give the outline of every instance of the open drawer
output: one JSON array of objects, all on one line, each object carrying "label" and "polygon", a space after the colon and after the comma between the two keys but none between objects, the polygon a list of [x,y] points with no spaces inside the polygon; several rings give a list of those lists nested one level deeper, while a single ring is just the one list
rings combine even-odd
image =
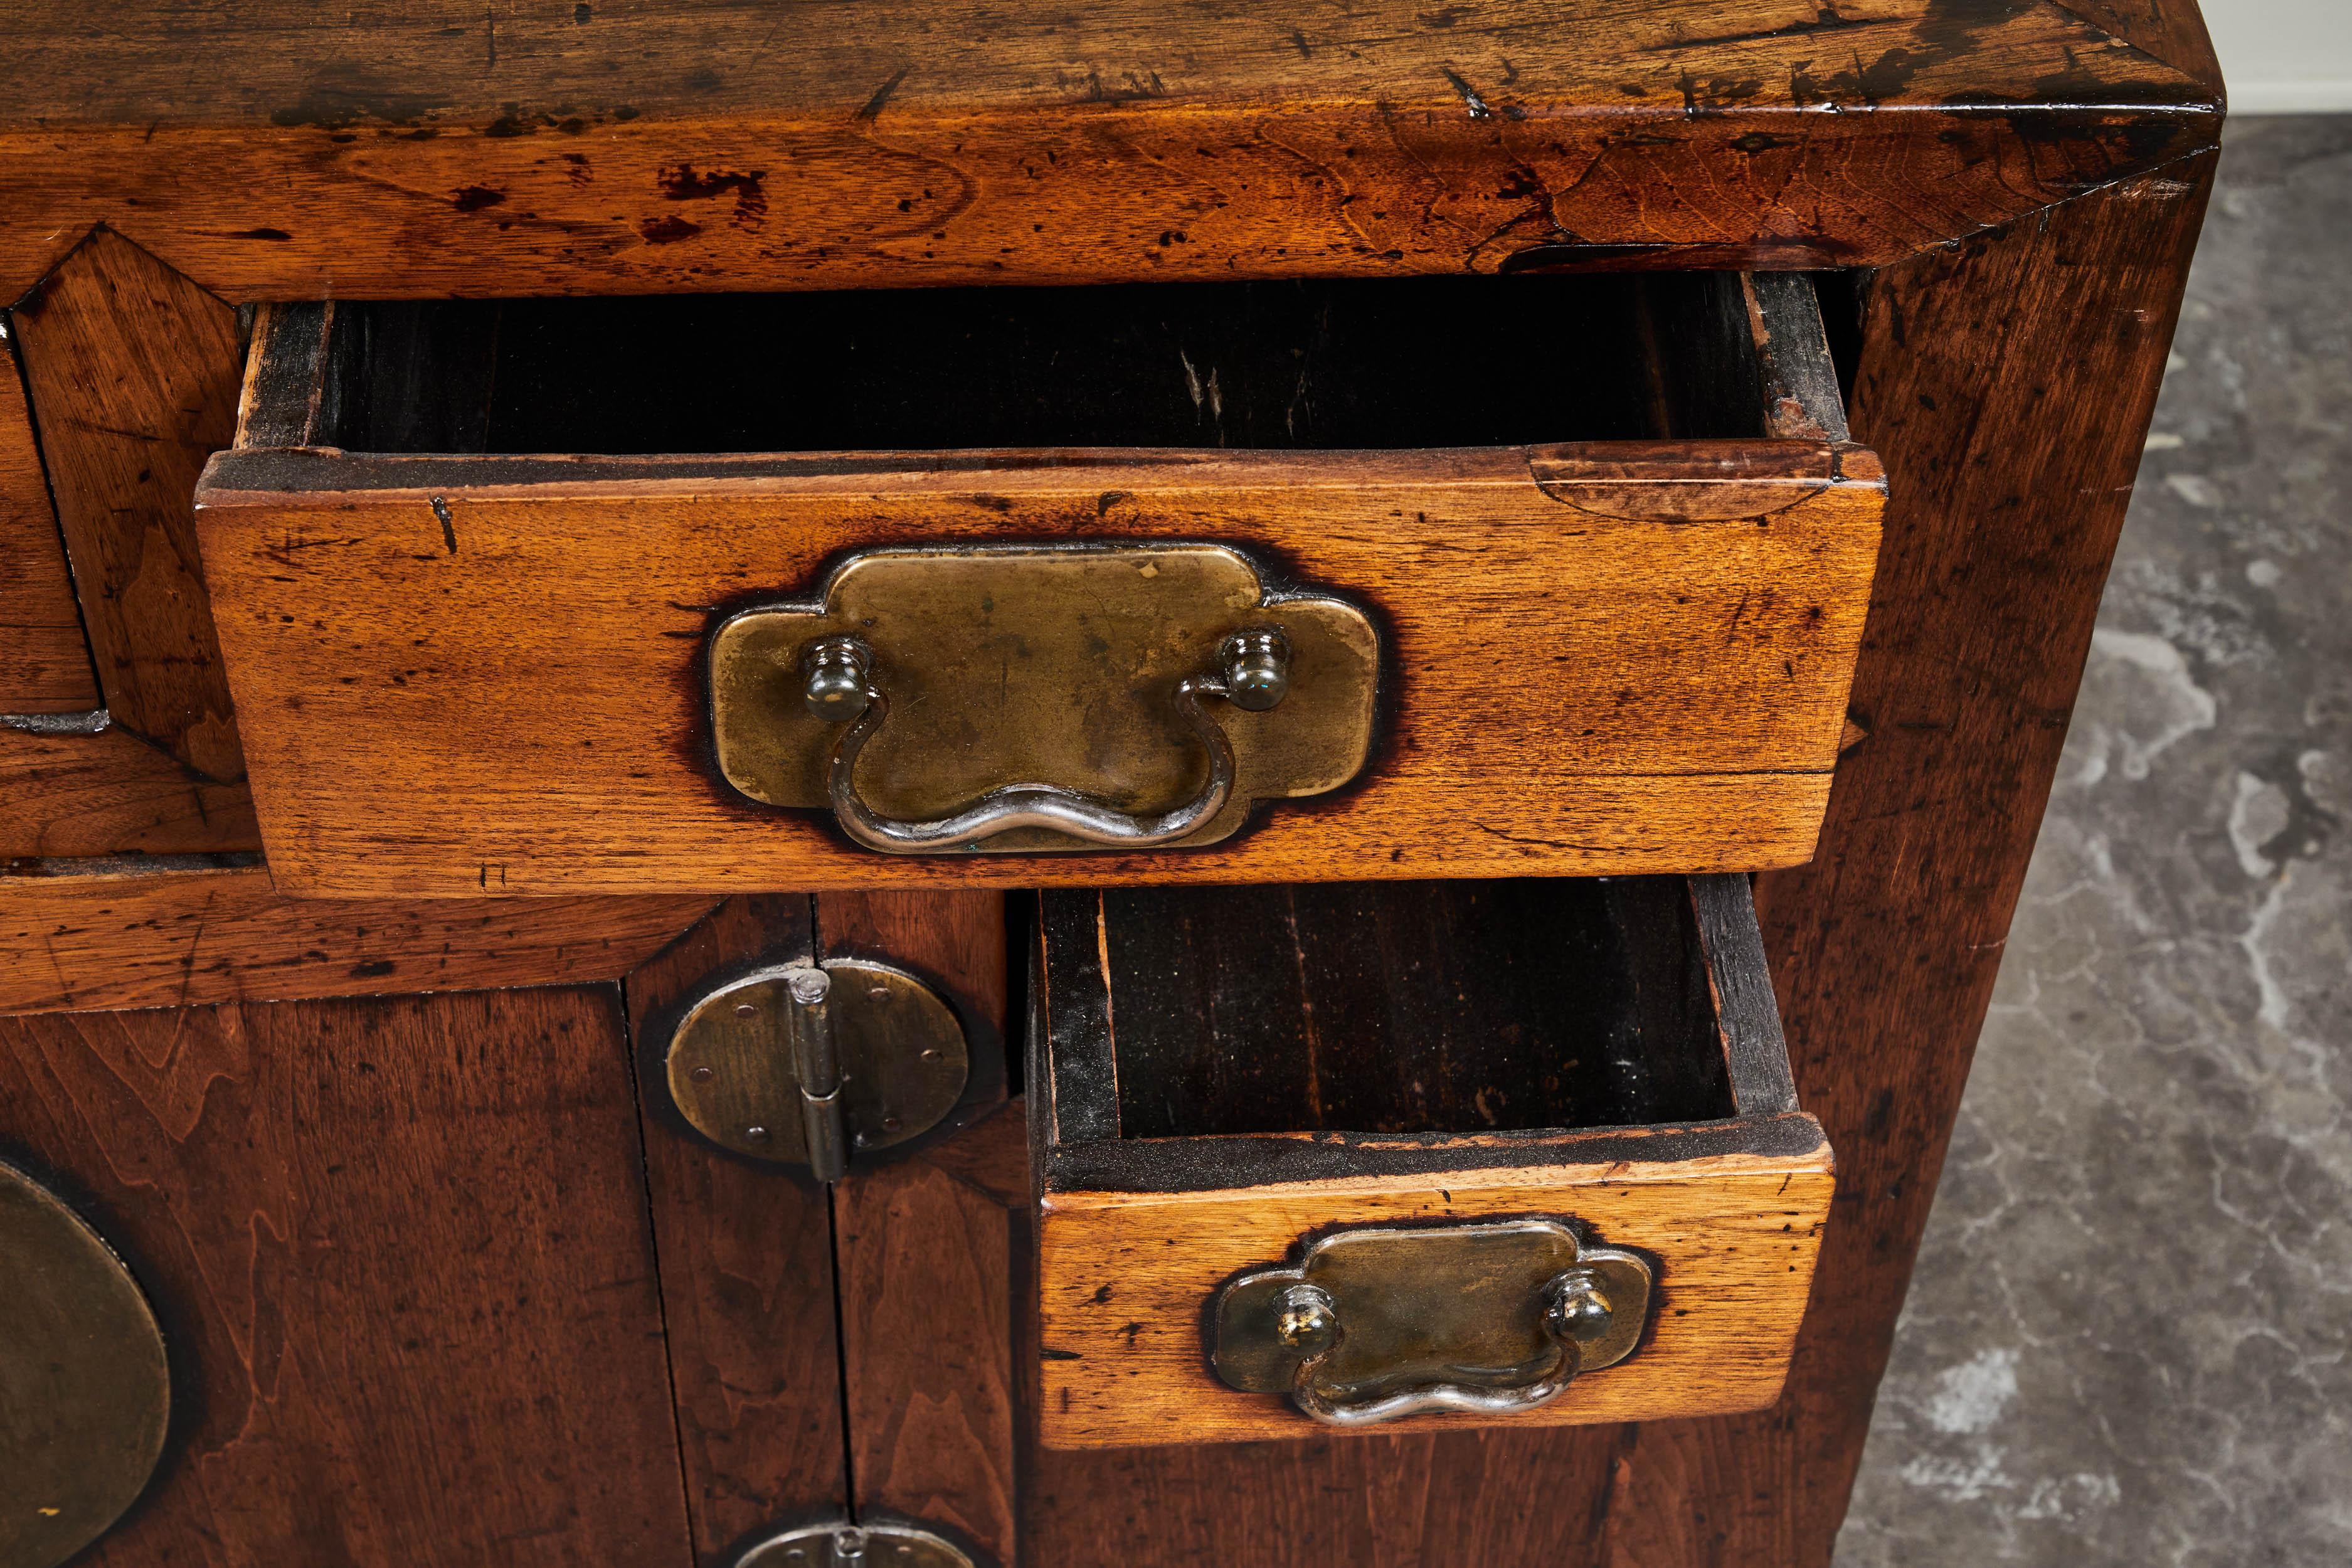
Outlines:
[{"label": "open drawer", "polygon": [[1883,477],[1873,455],[1849,444],[1811,280],[1726,274],[894,292],[707,299],[272,307],[258,317],[237,447],[213,460],[197,497],[205,560],[270,867],[282,889],[327,896],[461,896],[876,885],[1084,885],[1757,869],[1807,858],[1822,813],[1874,563]]},{"label": "open drawer", "polygon": [[1832,1157],[1817,1121],[1799,1110],[1746,877],[1708,877],[1045,893],[1034,973],[1028,1096],[1037,1170],[1042,1440],[1064,1447],[1297,1437],[1318,1428],[1609,1422],[1727,1414],[1769,1405],[1785,1378],[1832,1193]]}]

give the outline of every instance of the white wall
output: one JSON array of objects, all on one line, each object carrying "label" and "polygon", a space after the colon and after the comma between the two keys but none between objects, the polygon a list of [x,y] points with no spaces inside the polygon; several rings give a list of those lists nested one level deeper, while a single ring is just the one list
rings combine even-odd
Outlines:
[{"label": "white wall", "polygon": [[2228,87],[2231,111],[2238,114],[2352,111],[2352,0],[2202,0],[2201,8],[2213,37]]}]

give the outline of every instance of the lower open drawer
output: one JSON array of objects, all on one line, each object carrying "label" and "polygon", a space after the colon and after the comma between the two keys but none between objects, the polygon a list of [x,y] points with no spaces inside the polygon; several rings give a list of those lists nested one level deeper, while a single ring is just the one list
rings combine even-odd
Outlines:
[{"label": "lower open drawer", "polygon": [[1321,1424],[1381,1430],[1489,1423],[1568,1424],[1728,1414],[1770,1404],[1785,1378],[1832,1193],[1832,1156],[1817,1122],[1799,1109],[1745,876],[1046,893],[1042,902],[1032,1015],[1030,1091],[1037,1173],[1043,1441],[1057,1448],[1307,1436]]}]

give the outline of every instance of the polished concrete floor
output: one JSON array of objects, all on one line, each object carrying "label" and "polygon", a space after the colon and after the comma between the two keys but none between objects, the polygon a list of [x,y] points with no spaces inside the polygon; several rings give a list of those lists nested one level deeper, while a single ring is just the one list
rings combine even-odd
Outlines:
[{"label": "polished concrete floor", "polygon": [[1838,1556],[1839,1568],[2345,1565],[2352,1563],[2352,119],[2245,120],[2235,123],[2051,806],[2014,925]]}]

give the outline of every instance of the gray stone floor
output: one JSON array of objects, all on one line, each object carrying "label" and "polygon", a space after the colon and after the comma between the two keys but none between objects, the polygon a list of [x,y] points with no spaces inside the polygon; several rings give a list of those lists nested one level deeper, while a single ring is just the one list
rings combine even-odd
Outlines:
[{"label": "gray stone floor", "polygon": [[2352,1564],[2352,118],[2240,121],[2227,134],[2222,174],[2049,814],[2042,831],[1838,1555],[1839,1568],[1927,1568],[2000,1562],[2063,1567]]}]

